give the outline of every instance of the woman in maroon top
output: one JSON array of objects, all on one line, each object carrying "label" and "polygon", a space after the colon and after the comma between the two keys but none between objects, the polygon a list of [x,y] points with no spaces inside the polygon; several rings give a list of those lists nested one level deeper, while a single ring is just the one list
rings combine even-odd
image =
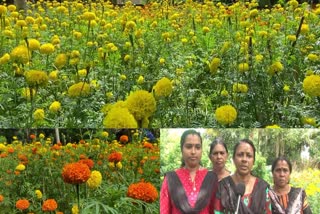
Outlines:
[{"label": "woman in maroon top", "polygon": [[[251,171],[253,167],[255,159],[255,148],[251,140],[246,139],[242,139],[235,145],[233,155],[233,161],[235,165],[236,169],[235,173],[229,176],[224,178],[219,182],[219,186],[217,192],[214,207],[215,214],[229,213],[250,214],[271,214],[271,208],[270,201],[268,195],[268,183],[261,179],[252,175]],[[242,184],[242,188],[238,188],[238,184]],[[241,191],[238,189],[242,189]]]},{"label": "woman in maroon top", "polygon": [[218,182],[216,174],[202,167],[200,163],[202,155],[202,139],[200,133],[194,130],[187,130],[182,134],[180,144],[182,156],[182,165],[179,169],[166,173],[161,189],[160,196],[160,214],[206,214],[213,213],[213,206],[215,194]]},{"label": "woman in maroon top", "polygon": [[292,167],[291,163],[287,158],[283,157],[279,157],[272,163],[272,171],[274,183],[274,187],[270,190],[269,194],[272,204],[272,213],[277,214],[292,214],[290,213],[299,214],[313,214],[308,203],[306,194],[304,189],[300,188],[291,187],[289,183],[290,179],[290,175],[292,171]]}]

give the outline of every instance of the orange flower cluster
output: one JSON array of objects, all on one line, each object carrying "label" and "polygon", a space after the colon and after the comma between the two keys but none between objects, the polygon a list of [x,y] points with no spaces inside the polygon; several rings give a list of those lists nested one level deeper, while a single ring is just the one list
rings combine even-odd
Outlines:
[{"label": "orange flower cluster", "polygon": [[108,159],[109,162],[112,162],[117,163],[121,161],[122,159],[122,153],[116,152],[111,152],[113,153],[109,154]]},{"label": "orange flower cluster", "polygon": [[25,210],[29,208],[30,204],[28,200],[26,199],[21,199],[17,201],[16,204],[16,208],[20,210]]},{"label": "orange flower cluster", "polygon": [[132,198],[137,199],[150,203],[154,202],[158,197],[158,192],[157,190],[151,183],[142,181],[140,182],[131,184],[128,188],[127,192],[127,196]]},{"label": "orange flower cluster", "polygon": [[94,161],[90,159],[82,159],[77,162],[85,164],[90,168],[88,169],[92,169],[94,165]]},{"label": "orange flower cluster", "polygon": [[119,141],[122,143],[127,143],[129,140],[128,136],[126,135],[121,135]]},{"label": "orange flower cluster", "polygon": [[143,146],[143,148],[147,148],[152,149],[153,147],[153,145],[151,143],[144,141]]},{"label": "orange flower cluster", "polygon": [[62,175],[64,182],[72,184],[79,184],[84,183],[90,178],[91,172],[88,166],[87,165],[82,163],[77,162],[75,163],[70,163],[65,165],[62,171]]},{"label": "orange flower cluster", "polygon": [[18,158],[23,165],[27,165],[28,163],[28,157],[26,155],[22,154],[18,154]]},{"label": "orange flower cluster", "polygon": [[51,211],[55,211],[57,209],[58,205],[56,201],[54,200],[56,199],[47,199],[47,200],[43,202],[42,209],[42,211],[46,211],[44,212],[49,211],[49,212]]}]

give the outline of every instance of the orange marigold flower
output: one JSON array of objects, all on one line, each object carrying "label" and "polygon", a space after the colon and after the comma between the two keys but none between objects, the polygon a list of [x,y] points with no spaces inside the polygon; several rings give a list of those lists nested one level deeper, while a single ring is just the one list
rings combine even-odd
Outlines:
[{"label": "orange marigold flower", "polygon": [[7,152],[10,153],[14,153],[15,150],[12,148],[8,148]]},{"label": "orange marigold flower", "polygon": [[131,184],[128,188],[127,195],[127,196],[132,198],[137,199],[150,203],[154,202],[158,197],[158,192],[156,188],[150,183],[141,181],[141,182]]},{"label": "orange marigold flower", "polygon": [[91,172],[88,166],[87,165],[82,163],[77,162],[75,163],[70,163],[65,165],[62,172],[62,175],[64,182],[72,184],[79,184],[84,183],[90,178]]},{"label": "orange marigold flower", "polygon": [[47,211],[52,212],[50,211],[55,211],[57,209],[58,205],[56,201],[54,200],[56,199],[47,199],[47,200],[43,202],[42,209],[42,211],[46,212]]},{"label": "orange marigold flower", "polygon": [[145,141],[143,144],[143,147],[146,148],[152,149],[153,147],[154,146],[150,143]]},{"label": "orange marigold flower", "polygon": [[36,139],[36,135],[34,134],[30,134],[30,139],[32,140]]},{"label": "orange marigold flower", "polygon": [[121,135],[119,140],[120,140],[121,143],[127,143],[129,140],[127,135]]},{"label": "orange marigold flower", "polygon": [[3,202],[4,198],[4,196],[2,195],[0,195],[0,203]]},{"label": "orange marigold flower", "polygon": [[109,154],[108,159],[109,162],[113,162],[116,163],[121,161],[122,159],[122,153],[118,152],[111,152],[113,153]]},{"label": "orange marigold flower", "polygon": [[94,165],[94,161],[90,159],[82,159],[77,162],[85,164],[90,168],[88,169],[92,169]]},{"label": "orange marigold flower", "polygon": [[21,199],[17,201],[16,204],[16,208],[20,210],[25,210],[29,208],[30,204],[28,200],[26,199]]}]

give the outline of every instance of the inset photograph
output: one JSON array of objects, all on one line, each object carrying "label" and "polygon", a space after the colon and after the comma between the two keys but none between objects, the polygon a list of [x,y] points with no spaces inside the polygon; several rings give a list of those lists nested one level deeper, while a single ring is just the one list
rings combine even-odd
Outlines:
[{"label": "inset photograph", "polygon": [[159,147],[160,129],[104,129],[100,130],[94,129],[0,129],[0,214],[27,213],[81,214],[106,213],[118,214],[147,213],[159,213],[160,170]]},{"label": "inset photograph", "polygon": [[226,213],[320,213],[319,201],[320,197],[320,130],[316,129],[197,129],[160,129],[160,171],[161,175],[160,214],[183,213],[213,213],[217,214]]}]

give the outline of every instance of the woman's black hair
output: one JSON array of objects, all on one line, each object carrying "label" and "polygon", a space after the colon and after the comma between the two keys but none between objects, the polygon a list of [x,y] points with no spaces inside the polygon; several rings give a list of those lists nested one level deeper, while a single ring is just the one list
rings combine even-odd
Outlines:
[{"label": "woman's black hair", "polygon": [[276,166],[279,161],[284,161],[288,164],[290,173],[292,172],[292,165],[290,161],[286,157],[282,156],[281,156],[277,158],[273,161],[271,169],[272,173],[274,171]]},{"label": "woman's black hair", "polygon": [[201,146],[202,144],[202,138],[200,134],[200,133],[193,129],[189,129],[189,130],[184,131],[181,137],[180,142],[180,148],[182,152],[183,146],[185,142],[186,137],[191,134],[192,135],[196,135],[200,138]]},{"label": "woman's black hair", "polygon": [[255,154],[256,150],[254,145],[252,141],[248,139],[242,139],[234,146],[233,155],[233,160],[235,157],[236,151],[238,147],[241,143],[246,143],[250,145],[252,147],[253,151],[254,163],[255,161]]},{"label": "woman's black hair", "polygon": [[[181,153],[183,149],[183,146],[188,135],[196,135],[200,138],[200,142],[202,146],[202,138],[200,134],[200,133],[193,129],[189,129],[189,130],[184,131],[182,135],[181,134],[180,145]],[[185,163],[183,159],[180,161],[182,162],[181,165],[182,167],[185,166]]]},{"label": "woman's black hair", "polygon": [[219,137],[218,137],[214,139],[210,145],[209,156],[209,158],[211,154],[216,145],[220,144],[221,145],[225,148],[227,154],[228,152],[228,150],[226,145],[223,139]]}]

